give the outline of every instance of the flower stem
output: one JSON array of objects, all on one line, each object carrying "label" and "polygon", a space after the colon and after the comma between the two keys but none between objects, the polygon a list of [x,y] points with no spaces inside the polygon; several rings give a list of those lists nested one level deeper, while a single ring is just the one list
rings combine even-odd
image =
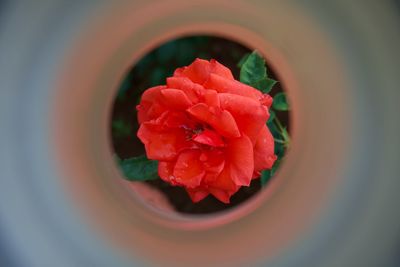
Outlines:
[{"label": "flower stem", "polygon": [[278,143],[283,143],[285,147],[289,147],[290,145],[290,137],[285,127],[283,127],[281,123],[277,117],[276,118],[275,116],[274,121],[277,126],[279,130],[280,135],[282,136],[283,140],[279,140],[275,139]]}]

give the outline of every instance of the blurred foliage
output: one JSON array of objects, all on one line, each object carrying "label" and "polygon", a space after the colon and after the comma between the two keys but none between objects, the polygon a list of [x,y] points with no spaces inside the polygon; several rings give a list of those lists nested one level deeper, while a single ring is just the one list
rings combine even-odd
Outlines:
[{"label": "blurred foliage", "polygon": [[132,135],[132,131],[131,126],[126,120],[120,119],[116,119],[112,121],[112,135],[116,138],[125,138],[131,135]]},{"label": "blurred foliage", "polygon": [[140,156],[127,159],[122,160],[117,157],[117,160],[123,172],[126,179],[132,181],[142,181],[158,179],[158,162],[156,161],[147,159],[145,155]]}]

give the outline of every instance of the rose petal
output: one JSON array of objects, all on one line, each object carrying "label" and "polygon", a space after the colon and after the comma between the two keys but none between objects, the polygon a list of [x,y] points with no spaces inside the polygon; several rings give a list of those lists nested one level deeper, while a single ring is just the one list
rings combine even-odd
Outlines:
[{"label": "rose petal", "polygon": [[188,188],[194,188],[200,185],[201,179],[205,176],[205,171],[203,165],[199,159],[201,151],[197,150],[187,150],[180,153],[177,159],[174,169],[173,174],[175,181],[179,184],[184,186]]},{"label": "rose petal", "polygon": [[242,96],[251,98],[258,101],[262,97],[262,93],[254,88],[238,81],[229,79],[215,74],[210,74],[208,80],[204,84],[205,89],[211,89],[215,90],[219,93],[228,93]]},{"label": "rose petal", "polygon": [[224,169],[221,172],[213,182],[208,184],[208,187],[211,188],[217,188],[224,191],[234,191],[241,186],[236,185],[232,180],[231,177],[231,171],[229,167],[225,165]]},{"label": "rose petal", "polygon": [[181,90],[185,93],[192,103],[198,103],[201,95],[202,95],[205,90],[202,86],[193,82],[189,79],[185,77],[171,77],[167,78],[167,87],[170,88],[180,89]]},{"label": "rose petal", "polygon": [[268,110],[257,101],[250,98],[232,94],[224,93],[218,94],[221,104],[221,108],[226,110],[230,112],[235,119],[237,125],[241,132],[247,135],[252,141],[254,143],[259,134],[260,130],[265,124],[269,116]]},{"label": "rose petal", "polygon": [[209,195],[208,191],[200,189],[196,189],[186,188],[186,190],[188,193],[193,202],[196,203],[200,201]]},{"label": "rose petal", "polygon": [[191,102],[184,92],[180,90],[176,89],[164,89],[160,91],[164,101],[162,104],[171,109],[180,110],[184,110],[191,106],[192,104]]},{"label": "rose petal", "polygon": [[183,76],[188,78],[192,81],[199,84],[204,84],[211,74],[217,75],[226,79],[233,80],[233,76],[230,70],[221,64],[214,60],[209,61],[197,58],[193,63],[188,66],[184,68],[180,68],[179,70],[175,71],[174,76],[178,77]]},{"label": "rose petal", "polygon": [[160,125],[156,125],[154,121],[142,123],[140,127],[137,134],[138,138],[144,143],[146,150],[147,158],[155,160],[173,160],[182,149],[193,147],[193,145],[186,139],[186,135],[184,129],[166,129]]},{"label": "rose petal", "polygon": [[211,130],[207,129],[206,129],[200,133],[193,136],[192,139],[194,141],[201,144],[208,145],[214,147],[224,147],[225,145],[224,141],[221,138],[217,133]]},{"label": "rose petal", "polygon": [[[202,185],[206,186],[207,185],[214,182],[217,178],[219,174],[220,173],[207,173],[206,171],[206,175],[203,177],[202,181]],[[222,167],[223,170],[223,165],[221,165]]]},{"label": "rose petal", "polygon": [[194,62],[181,71],[181,75],[188,78],[192,81],[199,84],[203,84],[208,78],[210,74],[211,68],[210,63],[209,61],[197,58]]},{"label": "rose petal", "polygon": [[249,186],[252,176],[254,169],[254,155],[252,142],[250,140],[246,135],[243,135],[239,138],[231,139],[227,147],[225,152],[229,168],[230,168],[230,175],[232,180],[236,185],[240,185]]},{"label": "rose petal", "polygon": [[234,78],[230,69],[221,64],[217,61],[213,59],[210,60],[211,69],[211,73],[215,74],[222,77],[232,80],[234,80]]},{"label": "rose petal", "polygon": [[159,161],[158,168],[158,173],[161,179],[167,182],[173,184],[171,185],[176,185],[176,184],[173,178],[172,180],[170,179],[174,177],[173,176],[173,169],[175,165],[175,161]]},{"label": "rose petal", "polygon": [[267,94],[263,94],[260,100],[260,103],[265,106],[269,109],[271,106],[273,102],[273,98],[269,95]]},{"label": "rose petal", "polygon": [[163,126],[169,128],[178,128],[182,129],[189,128],[194,128],[196,124],[189,116],[187,113],[183,112],[169,111],[165,111],[160,117],[155,120],[155,123]]},{"label": "rose petal", "polygon": [[216,197],[216,198],[225,203],[229,203],[230,199],[230,196],[236,192],[240,187],[233,182],[230,175],[230,169],[228,168],[224,168],[224,169],[214,182],[210,183],[208,189],[210,193]]},{"label": "rose petal", "polygon": [[220,103],[217,92],[213,90],[206,90],[204,94],[204,100],[205,104],[206,104],[211,107],[220,107]]},{"label": "rose petal", "polygon": [[178,68],[174,71],[173,76],[176,77],[181,77],[183,72],[187,67],[185,65],[184,67]]},{"label": "rose petal", "polygon": [[[265,123],[269,116],[268,108],[272,105],[272,98],[245,84],[235,81],[230,70],[214,60],[209,61],[197,59],[190,65],[176,70],[173,77],[167,79],[167,86],[158,86],[146,90],[138,107],[138,120],[141,125],[137,134],[140,139],[145,145],[148,158],[159,160],[158,171],[161,179],[175,185],[184,186],[194,202],[200,201],[210,193],[223,202],[228,204],[231,196],[243,185],[249,186],[253,174],[259,173],[262,169],[271,168],[276,157],[274,153],[274,140]],[[197,134],[193,134],[199,128],[199,124],[203,125],[203,131]]]},{"label": "rose petal", "polygon": [[218,150],[212,149],[214,150],[208,150],[202,151],[202,153],[199,158],[203,163],[205,169],[209,174],[213,173],[214,174],[219,175],[223,169],[225,164],[225,155],[223,151],[224,150]]},{"label": "rose petal", "polygon": [[210,188],[209,191],[213,196],[222,202],[226,204],[229,204],[230,202],[230,198],[233,193],[232,193],[228,191],[224,191],[217,188]]},{"label": "rose petal", "polygon": [[254,171],[259,172],[265,169],[271,169],[276,159],[276,155],[274,155],[274,139],[272,135],[267,126],[264,126],[260,132],[254,147]]},{"label": "rose petal", "polygon": [[160,86],[156,86],[148,89],[144,91],[141,97],[141,102],[152,103],[155,101],[159,101],[159,97],[160,93],[161,90],[166,88],[165,84]]},{"label": "rose petal", "polygon": [[158,86],[147,89],[142,95],[140,105],[137,106],[138,114],[138,120],[139,124],[156,118],[166,111],[166,107],[163,104],[161,100],[161,90],[166,88],[166,86]]},{"label": "rose petal", "polygon": [[227,111],[214,108],[215,109],[210,109],[205,103],[200,103],[187,109],[188,113],[195,117],[195,118],[208,124],[216,130],[220,134],[226,137],[231,138],[241,136],[237,125],[236,124],[235,120],[231,114]]}]

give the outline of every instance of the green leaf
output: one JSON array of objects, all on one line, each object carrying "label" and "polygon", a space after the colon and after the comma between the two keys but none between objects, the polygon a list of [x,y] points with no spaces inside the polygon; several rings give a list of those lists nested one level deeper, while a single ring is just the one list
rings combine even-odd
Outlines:
[{"label": "green leaf", "polygon": [[250,53],[246,53],[237,64],[238,69],[239,68],[243,68],[242,67],[244,63],[248,58],[250,55]]},{"label": "green leaf", "polygon": [[126,179],[132,181],[142,181],[153,180],[158,179],[158,161],[150,160],[144,155],[140,156],[127,159],[121,160],[117,160],[120,166]]},{"label": "green leaf", "polygon": [[265,63],[264,59],[259,55],[257,51],[253,51],[244,61],[241,67],[240,74],[240,81],[243,83],[250,85],[257,83],[262,80],[266,78],[267,78]]},{"label": "green leaf", "polygon": [[273,80],[275,79],[266,78],[266,85],[264,89],[262,90],[264,93],[268,93],[272,90],[273,86],[279,81]]},{"label": "green leaf", "polygon": [[277,81],[266,77],[258,81],[254,82],[250,84],[251,86],[266,94],[270,92],[272,88],[277,82]]},{"label": "green leaf", "polygon": [[264,170],[263,172],[262,170],[260,181],[261,182],[261,186],[265,186],[271,178],[272,177],[271,170]]},{"label": "green leaf", "polygon": [[[274,117],[271,121],[267,121],[267,126],[271,132],[274,138],[279,138],[277,139],[281,138],[281,134],[280,134],[281,132],[278,127],[274,121]],[[271,109],[270,111],[272,111]]]},{"label": "green leaf", "polygon": [[285,142],[289,143],[290,141],[290,137],[288,131],[287,133],[287,129],[285,126],[282,130],[281,134],[283,138],[285,141]]},{"label": "green leaf", "polygon": [[281,92],[279,93],[278,93],[274,96],[273,101],[272,107],[276,110],[282,111],[286,111],[289,110],[289,106],[287,101],[286,94],[282,92]]},{"label": "green leaf", "polygon": [[270,116],[267,122],[267,127],[268,125],[268,124],[272,122],[276,116],[275,112],[273,110],[269,110]]},{"label": "green leaf", "polygon": [[257,89],[263,93],[269,93],[274,85],[278,82],[272,79],[268,78],[267,74],[267,70],[265,64],[265,60],[259,55],[257,51],[253,51],[251,54],[247,54],[239,61],[238,66],[240,69],[240,81],[253,87]]},{"label": "green leaf", "polygon": [[[283,126],[274,112],[275,116],[267,121],[267,126],[271,132],[275,140],[280,140],[283,143],[277,142],[275,141],[275,154],[277,154],[276,149],[279,146],[283,146],[287,149],[290,145],[290,137],[286,127]],[[273,112],[271,109],[269,113]],[[285,151],[282,151],[282,155],[283,153]]]},{"label": "green leaf", "polygon": [[275,142],[274,145],[274,152],[276,156],[277,154],[278,158],[284,157],[283,156],[285,152],[285,145],[281,143],[277,142]]},{"label": "green leaf", "polygon": [[274,175],[277,170],[278,169],[281,162],[281,159],[279,159],[275,161],[274,164],[270,170],[266,170],[262,171],[261,175],[261,179],[260,179],[262,187],[263,186],[265,186],[270,180]]}]

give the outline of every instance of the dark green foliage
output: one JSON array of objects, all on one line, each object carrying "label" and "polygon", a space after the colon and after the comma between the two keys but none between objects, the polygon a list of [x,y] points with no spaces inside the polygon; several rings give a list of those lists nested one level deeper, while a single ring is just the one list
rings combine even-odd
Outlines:
[{"label": "dark green foliage", "polygon": [[112,121],[112,134],[118,138],[124,138],[132,134],[132,132],[131,125],[124,120],[122,119],[116,119]]},{"label": "dark green foliage", "polygon": [[267,124],[272,123],[272,122],[276,116],[275,112],[271,109],[269,111],[270,115],[269,120],[268,118]]},{"label": "dark green foliage", "polygon": [[284,111],[285,111],[289,110],[289,106],[287,101],[286,94],[282,92],[281,92],[279,93],[278,93],[274,96],[273,105],[272,105],[275,110]]},{"label": "dark green foliage", "polygon": [[259,90],[264,93],[269,93],[274,85],[278,82],[274,80],[269,78],[268,77],[264,59],[259,55],[257,51],[255,51],[250,54],[244,56],[238,64],[240,71],[240,81],[253,87]]},{"label": "dark green foliage", "polygon": [[251,53],[246,53],[248,54],[245,54],[239,62],[238,61],[237,67],[241,69],[242,67],[242,66],[246,60],[247,60]]},{"label": "dark green foliage", "polygon": [[150,160],[144,155],[140,156],[127,159],[122,160],[118,159],[117,160],[123,172],[124,176],[127,180],[134,181],[144,181],[158,179],[158,161]]},{"label": "dark green foliage", "polygon": [[262,79],[251,84],[251,86],[258,89],[262,92],[265,93],[269,93],[272,89],[272,88],[277,82],[277,81],[266,77]]},{"label": "dark green foliage", "polygon": [[274,164],[270,170],[266,170],[262,171],[260,181],[261,181],[261,185],[264,186],[269,182],[271,178],[275,173],[276,171],[279,167],[281,160],[279,159],[277,160],[276,160]]}]

